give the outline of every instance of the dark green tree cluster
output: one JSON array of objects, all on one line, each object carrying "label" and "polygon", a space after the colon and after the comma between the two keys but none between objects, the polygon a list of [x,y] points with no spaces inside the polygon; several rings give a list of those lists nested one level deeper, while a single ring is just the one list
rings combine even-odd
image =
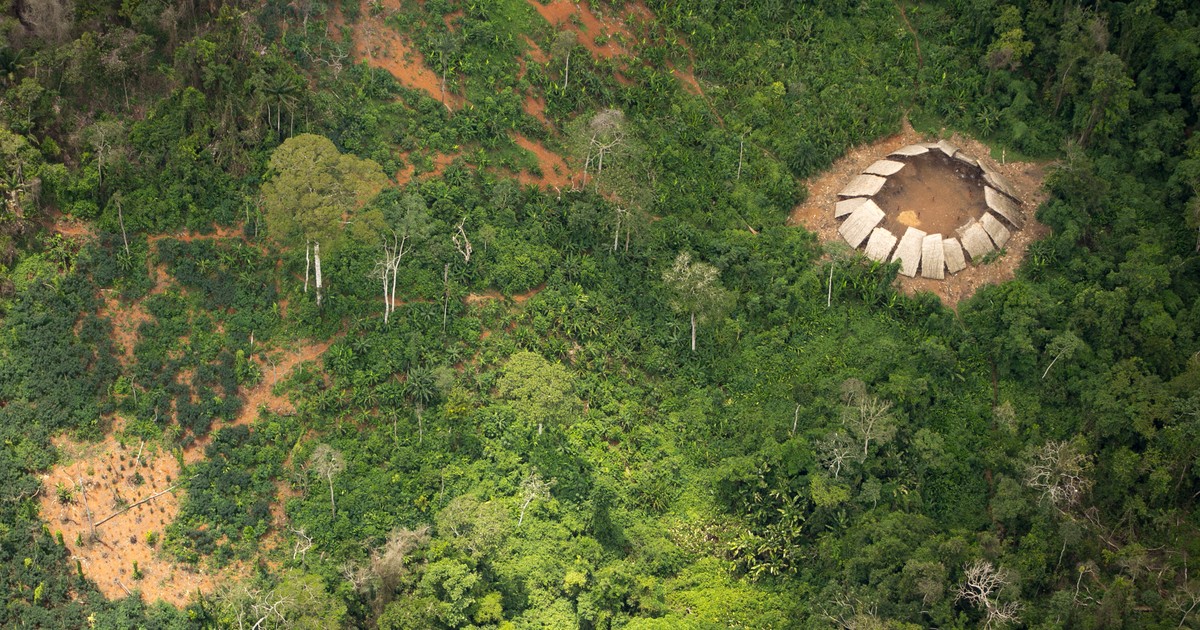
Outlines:
[{"label": "dark green tree cluster", "polygon": [[[1200,424],[1200,145],[1197,141],[1200,21],[1185,3],[871,2],[648,2],[653,16],[626,19],[628,60],[593,57],[573,29],[551,28],[527,2],[283,3],[209,6],[33,1],[0,4],[0,436],[0,565],[6,626],[137,626],[463,628],[1188,627],[1200,620],[1200,588],[1188,569],[1197,549]],[[1016,280],[983,288],[952,311],[931,295],[898,292],[895,267],[852,257],[783,222],[810,177],[853,146],[895,131],[905,111],[918,129],[962,129],[996,144],[999,156],[1047,156],[1049,199],[1036,213],[1052,234],[1031,245]],[[101,599],[36,516],[37,473],[54,464],[53,432],[99,436],[114,411],[133,420],[130,432],[179,447],[241,413],[243,387],[267,387],[291,408],[218,431],[186,476],[184,506],[163,547],[185,562],[257,561],[257,570],[181,611]],[[348,59],[353,26],[331,38],[331,24],[364,11],[405,34],[445,84],[440,98],[402,87],[384,71]],[[524,188],[504,174],[530,166],[515,133],[561,148],[587,177],[568,190]],[[102,303],[145,312],[131,360],[123,362]],[[266,378],[280,348],[309,339],[330,343],[318,360]],[[97,235],[84,243],[38,229],[59,210],[91,221]],[[545,97],[549,128],[521,110],[526,94]],[[306,286],[316,240],[323,280],[317,293]],[[693,70],[705,94],[686,89],[672,71]],[[242,227],[234,238],[203,236],[215,223]],[[609,18],[632,7],[600,1],[590,8]],[[459,156],[437,176],[428,176],[435,154]],[[411,162],[417,176],[400,187],[388,180]],[[526,38],[548,55],[539,64]]]}]

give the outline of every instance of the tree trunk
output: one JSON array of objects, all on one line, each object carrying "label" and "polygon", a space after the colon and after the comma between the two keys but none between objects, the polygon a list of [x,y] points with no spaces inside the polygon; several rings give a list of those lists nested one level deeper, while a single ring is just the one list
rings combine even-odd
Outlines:
[{"label": "tree trunk", "polygon": [[122,205],[119,199],[117,202],[120,226],[122,231],[123,242],[126,255],[129,256],[130,254],[129,247],[124,224],[123,220],[123,216]]},{"label": "tree trunk", "polygon": [[695,314],[694,311],[691,315],[691,350],[693,353],[696,349],[696,321]]},{"label": "tree trunk", "polygon": [[401,239],[391,265],[392,280],[391,287],[391,300],[388,304],[389,313],[394,311],[394,306],[398,269],[400,263],[404,254],[404,248],[407,234],[404,239]]},{"label": "tree trunk", "polygon": [[444,285],[443,308],[443,315],[442,330],[445,332],[448,314],[448,299],[449,295],[448,290],[448,276],[449,266],[448,262],[444,267]]},{"label": "tree trunk", "polygon": [[397,259],[391,270],[392,275],[391,294],[391,298],[388,304],[388,309],[389,313],[394,311],[394,307],[396,288],[396,284],[398,272],[399,259]]},{"label": "tree trunk", "polygon": [[390,259],[385,249],[385,259],[383,272],[382,276],[384,304],[385,308],[384,313],[384,323],[387,324],[389,320],[390,309],[389,288],[388,277],[390,266]]},{"label": "tree trunk", "polygon": [[740,177],[742,170],[743,165],[744,149],[744,133],[743,133],[740,140],[739,151],[739,160],[738,164],[736,180],[740,182]]},{"label": "tree trunk", "polygon": [[616,215],[616,225],[614,233],[614,239],[612,251],[615,253],[618,249],[621,224],[621,214],[622,212],[620,208],[617,208]]},{"label": "tree trunk", "polygon": [[318,308],[321,304],[322,296],[322,284],[321,261],[319,251],[319,242],[314,243],[313,251],[315,278],[316,301]]},{"label": "tree trunk", "polygon": [[311,249],[310,243],[306,240],[306,260],[305,277],[304,292],[307,293],[309,281],[311,261],[310,251]]},{"label": "tree trunk", "polygon": [[566,59],[564,78],[563,92],[565,93],[569,82],[569,77],[570,57],[571,53],[568,51]]},{"label": "tree trunk", "polygon": [[327,476],[329,484],[331,503],[331,514],[333,518],[336,518],[336,511],[334,491],[334,487],[332,481],[332,475]]},{"label": "tree trunk", "polygon": [[1059,82],[1059,88],[1057,91],[1053,110],[1054,114],[1058,113],[1065,95],[1066,83],[1073,68],[1077,60],[1072,60],[1064,71],[1061,79]]}]

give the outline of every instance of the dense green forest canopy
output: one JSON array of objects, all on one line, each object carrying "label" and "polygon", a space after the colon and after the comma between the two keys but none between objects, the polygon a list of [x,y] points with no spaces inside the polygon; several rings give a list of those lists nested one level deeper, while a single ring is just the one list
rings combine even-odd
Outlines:
[{"label": "dense green forest canopy", "polygon": [[[349,627],[410,628],[1200,628],[1200,277],[1200,10],[1185,0],[744,1],[308,1],[0,0],[0,592],[0,626],[19,628]],[[932,139],[957,130],[1005,153],[1048,163],[1047,200],[1035,213],[1051,234],[1031,245],[1016,277],[950,307],[931,294],[900,291],[896,265],[870,262],[785,223],[812,178],[852,147],[898,132],[904,117]],[[64,445],[112,445],[117,463],[54,484],[50,476],[88,451]],[[118,541],[112,525],[141,508],[170,522]],[[203,573],[217,578],[189,596],[175,580]],[[388,69],[421,65],[428,83],[416,86]],[[124,495],[101,502],[105,480],[120,473]],[[109,567],[132,548],[149,561]]]}]

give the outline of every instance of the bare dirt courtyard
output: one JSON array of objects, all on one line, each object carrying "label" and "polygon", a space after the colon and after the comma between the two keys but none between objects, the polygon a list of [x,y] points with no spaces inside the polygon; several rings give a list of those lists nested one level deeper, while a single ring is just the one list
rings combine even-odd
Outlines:
[{"label": "bare dirt courtyard", "polygon": [[929,234],[953,235],[956,229],[981,215],[986,209],[982,178],[978,169],[967,165],[937,150],[905,159],[905,167],[890,177],[873,199],[887,214],[882,225],[894,234],[902,235],[907,227],[918,228]]}]

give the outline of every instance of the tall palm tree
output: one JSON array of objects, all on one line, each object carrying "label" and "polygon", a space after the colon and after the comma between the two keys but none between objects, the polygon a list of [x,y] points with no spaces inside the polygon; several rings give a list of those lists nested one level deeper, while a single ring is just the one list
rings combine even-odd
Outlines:
[{"label": "tall palm tree", "polygon": [[293,107],[298,103],[299,86],[293,81],[292,77],[281,74],[269,75],[261,71],[255,78],[255,89],[266,105],[268,123],[271,123],[271,109],[273,103],[275,108],[275,116],[274,127],[277,134],[281,135],[281,113],[283,109],[287,109],[291,117]]}]

